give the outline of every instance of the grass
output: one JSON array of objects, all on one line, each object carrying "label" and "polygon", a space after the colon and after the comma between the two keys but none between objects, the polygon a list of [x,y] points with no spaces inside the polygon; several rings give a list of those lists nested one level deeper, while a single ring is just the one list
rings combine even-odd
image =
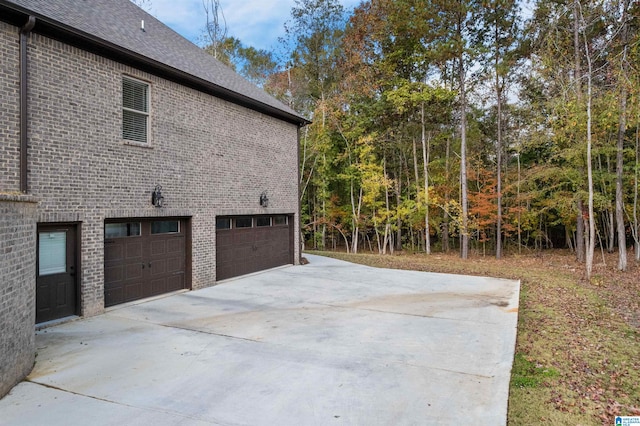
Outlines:
[{"label": "grass", "polygon": [[554,368],[550,367],[546,368],[533,362],[525,357],[522,353],[516,353],[513,363],[510,386],[517,388],[534,388],[538,387],[543,383],[545,379],[557,377],[558,373]]},{"label": "grass", "polygon": [[510,387],[508,425],[612,425],[616,415],[640,416],[640,267],[631,261],[629,270],[625,273],[615,271],[616,259],[614,254],[605,256],[606,263],[594,265],[594,278],[588,283],[584,278],[584,265],[577,263],[571,253],[560,249],[526,256],[511,254],[499,260],[489,257],[473,257],[463,261],[455,254],[399,254],[382,256],[374,254],[351,254],[331,252],[317,252],[323,255],[377,267],[447,273],[488,276],[521,280],[520,302],[517,340]]}]

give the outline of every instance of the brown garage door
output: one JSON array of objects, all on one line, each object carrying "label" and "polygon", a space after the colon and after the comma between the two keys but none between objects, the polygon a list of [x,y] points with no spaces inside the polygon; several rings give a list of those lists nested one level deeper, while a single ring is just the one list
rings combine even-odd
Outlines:
[{"label": "brown garage door", "polygon": [[293,248],[292,217],[285,215],[266,215],[262,216],[249,216],[217,217],[216,222],[216,279],[220,280],[250,273],[274,267],[293,263]]},{"label": "brown garage door", "polygon": [[133,220],[105,223],[105,307],[161,294],[186,288],[185,270],[186,264],[186,221],[179,219],[162,219],[152,220]]}]

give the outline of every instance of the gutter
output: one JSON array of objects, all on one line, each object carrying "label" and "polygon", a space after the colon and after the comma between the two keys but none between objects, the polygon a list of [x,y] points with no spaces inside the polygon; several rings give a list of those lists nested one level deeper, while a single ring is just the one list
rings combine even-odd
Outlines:
[{"label": "gutter", "polygon": [[27,43],[29,34],[33,29],[36,23],[36,18],[30,15],[26,24],[20,28],[19,42],[20,46],[19,50],[20,62],[20,95],[19,93],[20,103],[20,192],[25,194],[28,193],[28,136],[28,76],[27,72],[28,62],[28,47]]},{"label": "gutter", "polygon": [[[57,21],[51,18],[33,12],[18,5],[0,0],[0,19],[13,22],[28,16],[38,20],[38,33],[51,38],[64,42],[99,55],[167,79],[236,104],[265,114],[299,126],[309,125],[311,121],[296,113],[291,113],[198,77],[168,65],[122,47],[116,44]],[[6,12],[6,19],[2,16]],[[30,28],[26,33],[31,32]]]}]

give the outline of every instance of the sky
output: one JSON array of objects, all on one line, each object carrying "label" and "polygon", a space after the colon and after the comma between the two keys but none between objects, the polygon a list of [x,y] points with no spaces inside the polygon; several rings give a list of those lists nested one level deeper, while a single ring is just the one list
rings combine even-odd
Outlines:
[{"label": "sky", "polygon": [[[273,51],[277,50],[278,44],[278,38],[284,36],[284,24],[290,17],[291,8],[295,5],[295,0],[221,0],[220,3],[227,23],[228,35],[237,38],[246,46]],[[150,13],[158,19],[189,40],[197,44],[202,36],[206,22],[202,0],[150,0]],[[346,11],[350,11],[362,1],[360,0],[341,0]]]}]

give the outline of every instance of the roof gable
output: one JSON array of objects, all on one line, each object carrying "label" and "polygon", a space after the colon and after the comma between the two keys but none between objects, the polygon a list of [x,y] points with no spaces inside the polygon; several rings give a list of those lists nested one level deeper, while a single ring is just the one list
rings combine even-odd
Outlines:
[{"label": "roof gable", "polygon": [[[38,19],[34,31],[38,32],[41,25],[49,26],[51,31],[55,30],[58,35],[68,35],[87,42],[97,54],[106,54],[100,48],[102,43],[106,49],[112,48],[124,57],[130,56],[134,60],[145,62],[152,68],[156,67],[164,74],[174,73],[177,78],[182,77],[189,81],[189,86],[209,86],[213,93],[226,99],[300,125],[308,123],[306,119],[293,110],[248,81],[207,53],[128,0],[0,0],[0,6],[6,5],[26,14],[33,14]],[[144,31],[140,26],[144,20]]]}]

